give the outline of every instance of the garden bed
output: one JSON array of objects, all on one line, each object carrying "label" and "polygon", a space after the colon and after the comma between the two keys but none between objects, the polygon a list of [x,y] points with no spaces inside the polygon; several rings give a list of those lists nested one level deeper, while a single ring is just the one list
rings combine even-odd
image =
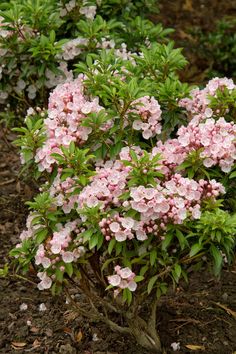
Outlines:
[{"label": "garden bed", "polygon": [[[54,354],[58,353],[67,354],[149,354],[144,349],[139,347],[132,339],[113,332],[103,324],[96,322],[90,323],[71,310],[66,297],[52,297],[49,291],[38,292],[36,275],[32,273],[27,280],[11,276],[7,278],[0,278],[0,353],[31,353]],[[233,266],[230,270],[224,269],[220,279],[216,280],[204,270],[199,273],[190,272],[189,284],[182,283],[176,290],[171,289],[167,295],[162,297],[158,306],[157,326],[159,330],[164,354],[180,353],[234,354],[236,350],[236,296],[235,281],[236,271]],[[225,15],[231,15],[236,13],[236,1],[220,1],[162,0],[160,7],[160,14],[155,18],[162,21],[165,26],[176,28],[174,37],[177,42],[176,47],[183,46],[188,59],[192,63],[183,71],[182,79],[189,82],[200,83],[206,80],[206,61],[200,60],[194,49],[195,42],[189,31],[192,25],[201,27],[205,30],[212,29],[215,21]],[[19,234],[24,228],[28,212],[24,202],[32,199],[35,192],[35,186],[19,179],[20,163],[16,150],[12,145],[13,136],[8,132],[2,131],[0,139],[0,269],[8,260],[7,255],[9,251],[18,241]],[[77,302],[83,306],[83,298],[77,291],[72,289],[72,294]]]},{"label": "garden bed", "polygon": [[[81,317],[77,317],[68,312],[69,308],[65,302],[65,298],[52,298],[50,292],[39,292],[35,284],[14,278],[0,279],[0,353],[33,353],[52,354],[56,353],[71,354],[75,353],[88,354],[149,354],[139,347],[128,337],[124,337],[107,329],[102,323],[89,323]],[[182,353],[233,354],[236,349],[236,296],[235,281],[236,271],[225,270],[222,275],[221,280],[217,281],[204,272],[200,273],[191,273],[189,285],[183,284],[176,291],[161,299],[158,311],[158,325],[163,345],[163,353],[174,353],[171,343],[180,343],[180,349],[175,353]],[[7,253],[17,241],[19,233],[24,227],[27,211],[24,202],[32,197],[34,190],[30,184],[19,182],[18,177],[20,164],[16,151],[8,141],[1,139],[0,146],[0,208],[1,240],[0,259],[3,264],[7,259]],[[45,304],[46,310],[40,312],[40,304]],[[28,308],[20,311],[21,304],[27,304]],[[30,278],[32,282],[37,281],[33,274]]]}]

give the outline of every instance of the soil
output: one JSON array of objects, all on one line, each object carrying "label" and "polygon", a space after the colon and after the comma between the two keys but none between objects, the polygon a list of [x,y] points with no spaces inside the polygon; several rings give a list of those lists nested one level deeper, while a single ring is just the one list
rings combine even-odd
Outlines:
[{"label": "soil", "polygon": [[[0,278],[0,354],[10,353],[75,354],[148,354],[148,352],[137,346],[131,338],[122,336],[113,332],[101,323],[89,323],[81,317],[73,316],[65,297],[52,297],[48,291],[41,292],[37,289],[33,275],[29,281],[12,276],[7,278]],[[235,285],[236,269],[225,269],[220,280],[213,279],[207,272],[191,274],[189,284],[184,284],[161,299],[158,308],[158,327],[163,345],[163,354],[205,353],[210,354],[236,354],[236,289]],[[0,268],[8,259],[7,253],[18,241],[19,234],[24,227],[27,214],[25,201],[31,199],[35,192],[35,187],[30,183],[24,182],[19,177],[20,166],[19,157],[11,142],[15,137],[2,129],[0,133]],[[162,0],[160,7],[161,12],[159,16],[164,24],[176,28],[175,38],[178,44],[185,47],[185,51],[191,58],[192,54],[187,29],[193,24],[207,28],[211,28],[217,18],[221,18],[225,14],[236,13],[236,1],[204,0],[193,1],[189,0]],[[196,56],[191,59],[192,65],[184,74],[187,81],[202,82],[205,77],[201,73],[205,64],[197,61]]]},{"label": "soil", "polygon": [[[159,14],[150,18],[156,22],[161,22],[164,27],[173,28],[175,31],[172,36],[172,37],[176,43],[177,48],[182,47],[184,55],[188,58],[189,63],[186,67],[180,74],[182,80],[196,84],[200,84],[204,81],[206,81],[209,71],[209,67],[214,64],[212,58],[206,57],[202,51],[204,50],[199,44],[197,37],[193,34],[196,29],[200,29],[205,34],[215,30],[217,21],[227,17],[236,19],[236,0],[159,0]],[[226,75],[232,78],[232,74],[224,72],[223,68],[220,69],[222,76]]]}]

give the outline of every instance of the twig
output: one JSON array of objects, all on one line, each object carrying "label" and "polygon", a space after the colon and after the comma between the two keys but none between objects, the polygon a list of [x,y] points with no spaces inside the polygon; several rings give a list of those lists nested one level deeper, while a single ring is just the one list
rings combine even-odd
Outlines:
[{"label": "twig", "polygon": [[0,185],[1,186],[7,185],[13,183],[15,180],[15,178],[12,178],[12,179],[5,181],[1,182]]},{"label": "twig", "polygon": [[[120,333],[126,334],[130,334],[131,332],[130,328],[126,327],[121,327],[111,320],[103,316],[97,309],[94,304],[95,303],[91,304],[93,308],[95,311],[95,313],[90,312],[92,311],[87,311],[81,308],[77,303],[71,296],[68,291],[68,289],[65,289],[68,296],[71,302],[74,306],[81,314],[83,316],[89,319],[94,320],[98,320],[103,322],[110,326],[110,328],[114,330],[114,331],[118,331]],[[90,301],[92,301],[91,298]]]},{"label": "twig", "polygon": [[37,283],[34,282],[29,279],[26,278],[20,275],[16,274],[9,274],[9,276],[13,278],[17,278],[21,280],[23,280],[32,284],[36,286],[37,286]]}]

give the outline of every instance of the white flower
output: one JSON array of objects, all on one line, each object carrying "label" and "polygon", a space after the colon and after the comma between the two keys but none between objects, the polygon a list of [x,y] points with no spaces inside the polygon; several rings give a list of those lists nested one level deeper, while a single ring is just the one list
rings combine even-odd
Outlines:
[{"label": "white flower", "polygon": [[115,234],[115,239],[119,242],[125,241],[127,238],[127,236],[124,232],[120,231]]},{"label": "white flower", "polygon": [[65,252],[62,254],[62,258],[65,263],[69,263],[73,262],[74,258],[74,257],[73,253],[68,251],[69,252]]},{"label": "white flower", "polygon": [[127,218],[123,218],[121,221],[121,223],[124,228],[129,230],[132,229],[133,225],[134,227],[134,220],[130,217],[125,217]]},{"label": "white flower", "polygon": [[134,121],[132,126],[134,130],[141,130],[142,126],[142,121],[140,120],[136,120]]},{"label": "white flower", "polygon": [[39,311],[42,312],[46,311],[47,309],[46,305],[43,303],[42,302],[39,306]]},{"label": "white flower", "polygon": [[132,281],[128,283],[128,289],[133,292],[134,291],[135,291],[137,287],[137,283],[136,283],[133,281]]},{"label": "white flower", "polygon": [[121,277],[118,275],[111,275],[113,276],[109,276],[108,279],[109,284],[111,284],[113,286],[119,286],[119,285],[121,281]]},{"label": "white flower", "polygon": [[136,237],[139,241],[143,241],[147,239],[147,237],[146,233],[142,230],[137,230],[136,233]]},{"label": "white flower", "polygon": [[110,229],[112,232],[117,233],[119,230],[120,232],[120,224],[116,222],[112,222],[109,227],[110,227]]},{"label": "white flower", "polygon": [[28,309],[28,305],[26,303],[22,303],[20,306],[20,311],[24,311]]},{"label": "white flower", "polygon": [[127,267],[124,268],[119,271],[119,275],[124,279],[127,279],[128,278],[133,274],[131,269]]},{"label": "white flower", "polygon": [[180,349],[180,343],[178,342],[173,342],[173,344],[172,342],[170,346],[172,347],[173,351],[176,351]]}]

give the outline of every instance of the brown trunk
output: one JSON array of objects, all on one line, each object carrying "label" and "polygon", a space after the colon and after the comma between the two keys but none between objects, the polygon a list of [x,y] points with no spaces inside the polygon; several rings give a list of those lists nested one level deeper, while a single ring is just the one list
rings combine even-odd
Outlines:
[{"label": "brown trunk", "polygon": [[153,353],[161,353],[161,344],[159,336],[154,325],[147,323],[141,318],[137,316],[138,317],[131,317],[127,316],[127,321],[132,334],[135,338],[137,342],[139,345]]}]

